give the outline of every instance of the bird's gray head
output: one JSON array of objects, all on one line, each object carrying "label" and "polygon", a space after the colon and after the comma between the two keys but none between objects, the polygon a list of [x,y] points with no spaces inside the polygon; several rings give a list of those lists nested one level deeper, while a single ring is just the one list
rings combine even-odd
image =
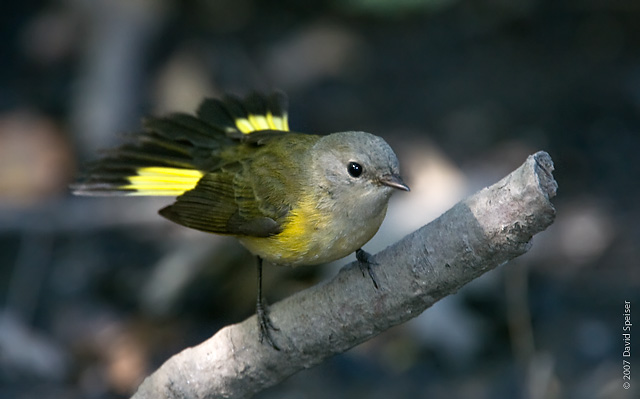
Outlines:
[{"label": "bird's gray head", "polygon": [[370,211],[375,212],[386,208],[387,201],[394,189],[409,191],[409,187],[402,181],[399,172],[399,163],[395,154],[388,144],[380,137],[364,132],[343,132],[328,135],[319,140],[314,146],[311,153],[315,173],[314,180],[318,183],[318,188],[326,194],[328,201],[338,207],[353,208],[371,208]]}]

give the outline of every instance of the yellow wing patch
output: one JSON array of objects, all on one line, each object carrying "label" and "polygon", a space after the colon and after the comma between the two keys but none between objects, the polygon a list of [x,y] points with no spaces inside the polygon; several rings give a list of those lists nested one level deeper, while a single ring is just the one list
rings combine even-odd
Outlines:
[{"label": "yellow wing patch", "polygon": [[128,184],[118,187],[121,189],[136,190],[127,195],[154,196],[177,196],[195,187],[204,174],[200,171],[196,170],[164,167],[144,167],[136,170],[137,175],[126,177],[130,184]]},{"label": "yellow wing patch", "polygon": [[269,111],[264,115],[249,114],[247,118],[236,118],[235,123],[238,130],[245,134],[248,134],[256,131],[267,130],[272,130],[289,131],[288,120],[287,114],[285,113],[281,115],[275,116]]}]

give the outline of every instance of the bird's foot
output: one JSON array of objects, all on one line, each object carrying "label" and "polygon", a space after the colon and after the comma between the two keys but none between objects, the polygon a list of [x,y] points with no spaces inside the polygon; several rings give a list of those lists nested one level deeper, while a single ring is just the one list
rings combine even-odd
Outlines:
[{"label": "bird's foot", "polygon": [[279,331],[278,327],[275,327],[273,323],[269,317],[269,310],[267,304],[260,300],[259,300],[256,308],[257,318],[259,330],[259,339],[262,344],[266,340],[268,344],[272,346],[276,350],[281,350],[275,343],[272,336],[272,331]]},{"label": "bird's foot", "polygon": [[359,266],[364,278],[365,274],[365,270],[367,272],[373,283],[375,288],[378,289],[379,287],[376,276],[372,267],[370,266],[377,264],[373,259],[372,255],[361,249],[356,250],[356,257]]}]

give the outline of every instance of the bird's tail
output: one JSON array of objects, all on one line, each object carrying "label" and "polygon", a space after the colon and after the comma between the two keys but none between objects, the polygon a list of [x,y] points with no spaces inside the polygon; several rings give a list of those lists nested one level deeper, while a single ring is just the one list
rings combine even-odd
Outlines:
[{"label": "bird's tail", "polygon": [[242,99],[228,95],[223,100],[207,99],[201,103],[195,115],[177,113],[162,117],[145,119],[141,132],[134,134],[130,142],[114,149],[105,151],[104,157],[89,164],[80,182],[71,186],[75,195],[130,195],[153,196],[178,196],[193,188],[207,171],[215,170],[221,160],[217,155],[224,146],[234,145],[248,135],[258,131],[288,131],[287,100],[283,93],[277,92],[265,96],[254,93]]}]

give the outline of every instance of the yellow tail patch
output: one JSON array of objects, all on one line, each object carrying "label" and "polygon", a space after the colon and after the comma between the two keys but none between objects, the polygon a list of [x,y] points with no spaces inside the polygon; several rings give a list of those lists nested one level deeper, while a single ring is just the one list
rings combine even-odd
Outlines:
[{"label": "yellow tail patch", "polygon": [[247,118],[236,118],[235,123],[238,130],[245,134],[248,134],[256,131],[265,130],[272,130],[289,131],[288,120],[287,114],[285,113],[281,115],[275,116],[269,111],[265,115],[249,114]]},{"label": "yellow tail patch", "polygon": [[125,185],[118,187],[121,189],[136,190],[132,192],[128,195],[151,196],[178,196],[185,192],[194,188],[202,177],[204,173],[197,170],[163,167],[145,167],[136,170],[137,175],[126,177],[130,184]]}]

